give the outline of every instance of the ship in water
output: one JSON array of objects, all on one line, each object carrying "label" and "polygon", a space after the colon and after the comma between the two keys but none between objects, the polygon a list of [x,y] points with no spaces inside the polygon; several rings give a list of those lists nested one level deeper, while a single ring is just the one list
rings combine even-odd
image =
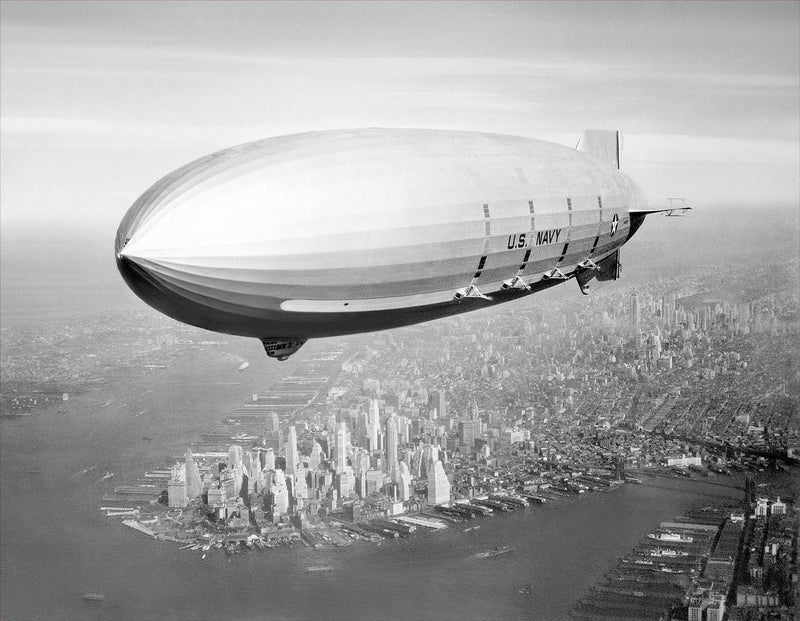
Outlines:
[{"label": "ship in water", "polygon": [[648,538],[662,541],[673,542],[690,543],[694,541],[693,537],[684,534],[671,532],[662,532],[658,533],[649,533]]},{"label": "ship in water", "polygon": [[82,596],[82,598],[87,601],[103,601],[104,599],[104,595],[97,593],[88,593]]},{"label": "ship in water", "polygon": [[242,371],[248,368],[250,364],[248,361],[244,361],[238,368],[239,371]]},{"label": "ship in water", "polygon": [[504,554],[513,551],[515,548],[508,546],[498,546],[493,549],[478,553],[476,556],[478,558],[488,558]]},{"label": "ship in water", "polygon": [[684,557],[689,555],[689,553],[685,551],[666,548],[654,548],[649,551],[649,556],[666,557]]},{"label": "ship in water", "polygon": [[329,565],[316,565],[314,566],[310,566],[305,568],[305,572],[333,571],[333,567]]}]

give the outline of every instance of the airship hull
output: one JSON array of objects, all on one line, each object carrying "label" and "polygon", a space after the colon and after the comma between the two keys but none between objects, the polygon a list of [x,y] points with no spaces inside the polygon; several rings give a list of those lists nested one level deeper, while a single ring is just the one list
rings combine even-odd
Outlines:
[{"label": "airship hull", "polygon": [[207,329],[244,336],[303,339],[370,331],[412,324],[504,302],[547,288],[613,257],[635,227],[629,212],[643,207],[646,199],[633,182],[609,163],[567,147],[519,137],[467,132],[374,129],[309,133],[264,140],[228,149],[188,164],[155,184],[134,203],[119,226],[115,247],[119,269],[129,286],[145,301],[178,320]]}]

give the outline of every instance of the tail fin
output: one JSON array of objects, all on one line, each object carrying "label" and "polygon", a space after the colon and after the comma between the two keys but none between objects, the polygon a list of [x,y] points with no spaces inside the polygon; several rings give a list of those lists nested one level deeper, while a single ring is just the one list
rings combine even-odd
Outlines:
[{"label": "tail fin", "polygon": [[578,142],[576,149],[580,151],[612,164],[619,169],[620,167],[620,153],[622,146],[622,139],[621,132],[616,130],[585,130]]}]

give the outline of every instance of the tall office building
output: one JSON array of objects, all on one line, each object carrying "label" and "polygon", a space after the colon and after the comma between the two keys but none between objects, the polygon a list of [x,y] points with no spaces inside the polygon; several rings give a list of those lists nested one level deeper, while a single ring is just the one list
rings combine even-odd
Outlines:
[{"label": "tall office building", "polygon": [[285,515],[288,511],[289,505],[289,496],[284,473],[280,470],[276,470],[274,478],[274,482],[271,489],[273,496],[273,512],[275,516]]},{"label": "tall office building", "polygon": [[285,451],[286,459],[286,474],[292,476],[296,473],[299,462],[299,458],[297,446],[297,436],[295,426],[289,426],[288,430],[288,434]]},{"label": "tall office building", "polygon": [[280,427],[279,422],[278,413],[272,412],[269,417],[268,422],[267,431],[273,434],[278,432]]},{"label": "tall office building", "polygon": [[398,424],[398,437],[400,444],[404,445],[408,443],[410,439],[409,424],[409,419],[405,416],[402,415],[398,417],[397,426]]},{"label": "tall office building", "polygon": [[264,470],[269,471],[275,471],[275,454],[274,449],[268,448],[265,452],[265,457],[264,462],[265,460]]},{"label": "tall office building", "polygon": [[351,480],[346,468],[339,471],[336,476],[336,481],[338,496],[343,499],[348,498],[351,492]]},{"label": "tall office building", "polygon": [[387,420],[387,430],[386,434],[387,442],[387,473],[393,482],[397,482],[398,478],[398,440],[397,417],[393,412]]},{"label": "tall office building", "polygon": [[380,429],[379,418],[379,407],[377,399],[372,399],[370,403],[370,407],[368,419],[368,427],[369,449],[371,451],[375,451],[379,449],[379,433]]},{"label": "tall office building", "polygon": [[209,506],[214,507],[218,507],[223,505],[225,501],[226,497],[224,488],[220,487],[216,487],[208,490],[208,502]]},{"label": "tall office building", "polygon": [[321,445],[316,441],[314,441],[311,452],[309,462],[309,469],[313,471],[318,469],[323,460],[323,457]]},{"label": "tall office building", "polygon": [[237,445],[231,445],[228,450],[228,468],[241,468],[242,463],[243,459],[243,450],[241,446]]},{"label": "tall office building", "polygon": [[398,492],[400,500],[405,501],[409,500],[411,497],[411,474],[407,464],[405,462],[401,462],[399,466],[398,487]]},{"label": "tall office building", "polygon": [[471,420],[459,422],[459,435],[462,445],[469,447],[473,447],[476,439],[480,438],[482,434],[482,422],[479,420]]},{"label": "tall office building", "polygon": [[308,490],[306,476],[306,470],[304,467],[300,466],[294,476],[293,491],[295,499],[308,499]]},{"label": "tall office building", "polygon": [[185,457],[186,496],[190,499],[194,499],[201,495],[202,491],[202,483],[200,477],[199,467],[193,457],[191,449],[187,449]]},{"label": "tall office building", "polygon": [[171,508],[185,508],[188,504],[186,482],[187,481],[174,478],[168,481],[168,506]]},{"label": "tall office building", "polygon": [[428,402],[429,411],[431,420],[435,420],[436,418],[443,419],[447,417],[447,408],[445,395],[443,391],[435,390],[430,392]]},{"label": "tall office building", "polygon": [[634,292],[631,297],[630,304],[630,324],[633,329],[637,329],[640,324],[640,309],[639,300],[637,294]]},{"label": "tall office building", "polygon": [[429,470],[428,477],[428,503],[434,505],[444,504],[450,502],[450,483],[444,471],[443,464],[437,460],[433,462],[432,466]]},{"label": "tall office building", "polygon": [[342,473],[345,471],[347,464],[347,426],[345,422],[340,422],[337,428],[336,435],[336,468],[338,472]]}]

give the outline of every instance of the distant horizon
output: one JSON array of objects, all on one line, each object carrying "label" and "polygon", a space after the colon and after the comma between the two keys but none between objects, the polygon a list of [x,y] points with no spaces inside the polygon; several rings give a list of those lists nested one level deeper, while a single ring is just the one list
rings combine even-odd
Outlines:
[{"label": "distant horizon", "polygon": [[800,4],[783,2],[604,2],[382,3],[35,2],[4,1],[0,6],[0,113],[0,190],[2,239],[24,236],[34,228],[75,239],[104,235],[118,224],[128,207],[153,183],[189,161],[230,146],[271,136],[347,127],[420,127],[514,134],[574,146],[584,129],[620,129],[625,137],[622,168],[655,203],[676,195],[708,209],[734,202],[757,206],[763,203],[800,205]]}]

